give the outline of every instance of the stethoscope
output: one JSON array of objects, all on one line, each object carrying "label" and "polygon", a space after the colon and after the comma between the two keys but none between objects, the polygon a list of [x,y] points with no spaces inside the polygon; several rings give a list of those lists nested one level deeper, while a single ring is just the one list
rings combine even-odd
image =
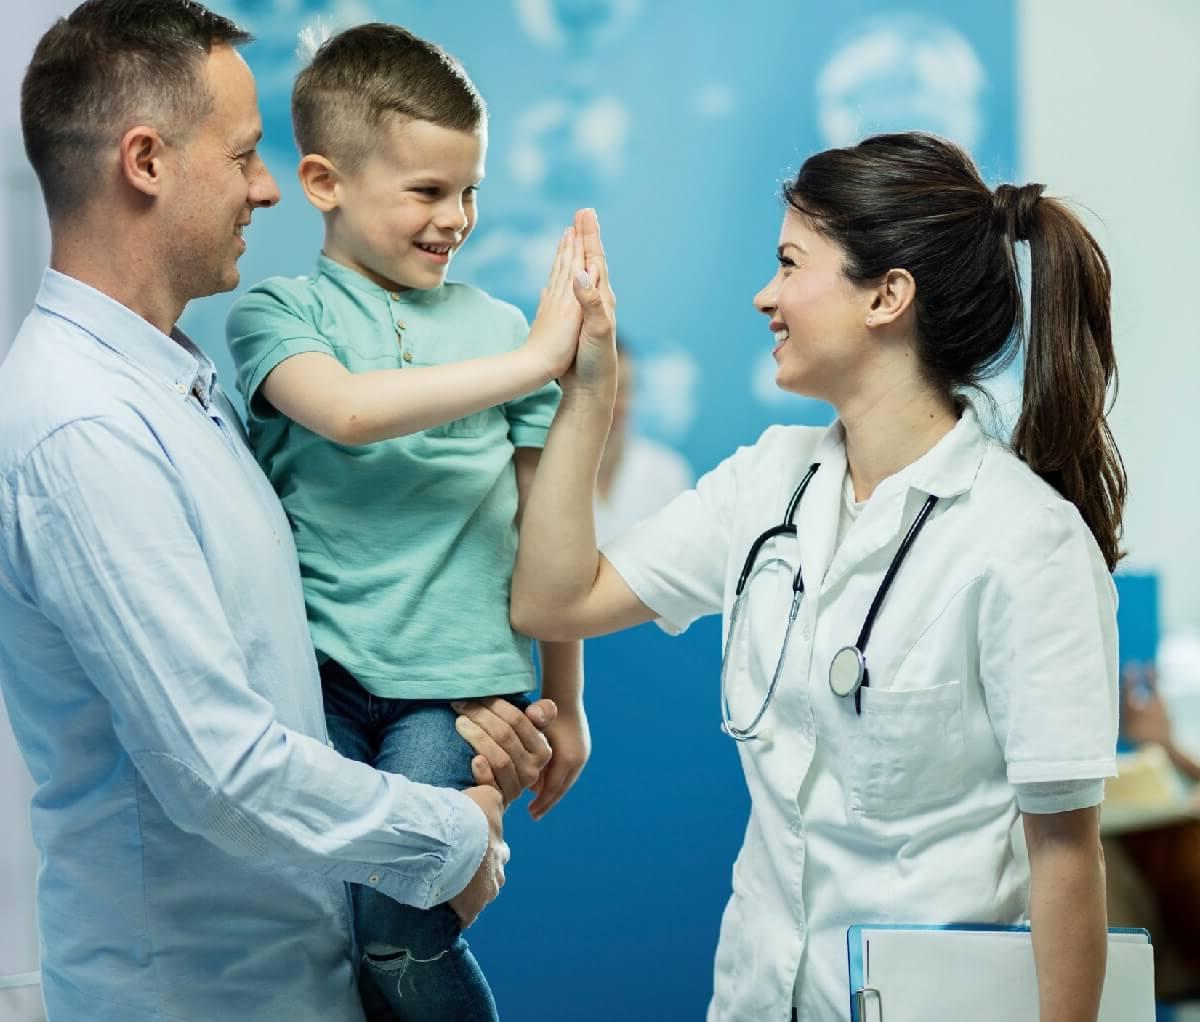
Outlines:
[{"label": "stethoscope", "polygon": [[[790,565],[780,557],[772,558],[756,568],[756,561],[763,546],[777,536],[796,537],[795,517],[800,501],[821,463],[813,463],[791,497],[781,523],[764,531],[752,543],[737,584],[721,665],[720,682],[723,731],[738,742],[770,737],[760,725],[772,701],[781,676],[791,633],[805,588],[801,566],[796,569],[792,583],[792,598],[785,632],[771,681],[760,707],[748,725],[742,729],[732,722],[727,695],[727,675],[730,651],[741,613],[748,583],[758,573],[777,563],[790,570]],[[881,606],[903,561],[938,500],[938,496],[930,495],[915,518],[895,554],[870,606],[856,642],[840,648],[831,659],[828,675],[830,690],[839,697],[854,696],[856,714],[861,715],[861,689],[870,685],[865,653],[870,635]]]}]

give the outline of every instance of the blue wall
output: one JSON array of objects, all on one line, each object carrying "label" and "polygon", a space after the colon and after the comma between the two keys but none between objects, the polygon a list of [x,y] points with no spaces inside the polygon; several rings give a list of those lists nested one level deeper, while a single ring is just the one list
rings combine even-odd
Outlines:
[{"label": "blue wall", "polygon": [[[316,0],[214,0],[215,7],[244,21],[260,38],[244,52],[259,80],[266,132],[263,150],[284,191],[280,209],[257,213],[241,264],[244,287],[268,275],[307,273],[320,245],[320,220],[299,194],[287,111],[298,29],[321,13],[395,20],[441,43],[463,61],[491,107],[491,146],[479,226],[452,273],[531,310],[558,232],[579,204],[598,207],[620,301],[621,327],[640,352],[638,427],[681,450],[704,470],[774,422],[828,422],[827,407],[774,391],[769,332],[749,302],[771,273],[780,215],[779,185],[811,151],[881,128],[926,128],[968,143],[990,180],[1010,179],[1015,169],[1015,16],[1012,2],[846,0],[838,5],[761,0],[740,4],[623,0],[487,0],[327,3]],[[594,758],[573,793],[539,825],[515,809],[508,824],[514,856],[505,893],[470,933],[506,1017],[527,1022],[701,1018],[711,990],[711,959],[732,863],[746,821],[747,798],[731,743],[718,731],[719,626],[711,619],[672,641],[650,626],[588,645],[588,698],[595,742]],[[215,357],[228,384],[233,377],[223,343],[223,321],[233,295],[194,303],[183,325]]]}]

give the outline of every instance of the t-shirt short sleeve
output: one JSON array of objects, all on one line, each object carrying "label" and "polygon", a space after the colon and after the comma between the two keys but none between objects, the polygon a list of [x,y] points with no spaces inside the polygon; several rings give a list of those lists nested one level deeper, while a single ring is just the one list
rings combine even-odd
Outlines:
[{"label": "t-shirt short sleeve", "polygon": [[237,386],[251,415],[262,419],[276,413],[258,394],[261,385],[272,370],[288,357],[305,352],[319,352],[336,357],[328,341],[322,337],[318,328],[314,300],[308,282],[303,279],[273,278],[252,288],[235,303],[226,321],[226,339],[237,372]]},{"label": "t-shirt short sleeve", "polygon": [[[544,448],[549,428],[557,410],[561,395],[561,390],[556,382],[552,381],[534,391],[505,404],[504,409],[509,425],[509,437],[514,447]],[[505,329],[509,335],[508,350],[514,350],[526,341],[529,333],[529,326],[523,314],[514,306],[496,302]]]},{"label": "t-shirt short sleeve", "polygon": [[1114,584],[1094,539],[1073,505],[1053,498],[1007,532],[992,557],[985,579],[979,610],[980,672],[994,731],[1005,755],[1008,779],[1015,784],[1097,779],[1115,775],[1115,748],[1117,733],[1117,687],[1116,598]]}]

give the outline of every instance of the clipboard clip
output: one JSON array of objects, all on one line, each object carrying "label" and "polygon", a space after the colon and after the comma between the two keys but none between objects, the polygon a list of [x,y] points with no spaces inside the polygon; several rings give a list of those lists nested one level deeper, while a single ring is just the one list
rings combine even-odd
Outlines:
[{"label": "clipboard clip", "polygon": [[[882,998],[879,990],[867,986],[854,992],[856,1016],[859,1022],[883,1022]],[[867,1015],[867,1003],[873,1003],[876,1007],[876,1012],[871,1016]]]}]

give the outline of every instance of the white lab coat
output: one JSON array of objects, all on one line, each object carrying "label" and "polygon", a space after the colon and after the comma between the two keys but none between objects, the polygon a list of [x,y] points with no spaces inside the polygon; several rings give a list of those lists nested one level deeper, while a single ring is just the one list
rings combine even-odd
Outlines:
[{"label": "white lab coat", "polygon": [[[881,484],[834,553],[846,460],[842,428],[774,427],[701,479],[698,485],[604,550],[607,557],[667,630],[682,629],[701,614],[724,612],[726,633],[736,581],[754,537],[782,519],[789,497],[810,463],[822,462],[796,515],[798,538],[772,541],[762,552],[803,564],[806,586],[778,692],[765,719],[774,740],[738,746],[753,806],[721,926],[709,1022],[786,1022],[794,998],[803,1022],[849,1018],[845,928],[855,922],[1018,922],[1027,912],[1027,868],[1014,853],[1011,837],[1017,814],[1014,784],[1103,778],[1115,774],[1116,702],[1115,590],[1099,550],[1076,510],[1005,448],[985,436],[969,407],[955,428],[921,459]],[[791,571],[778,569],[755,582],[731,657],[729,693],[734,722],[744,726],[758,709],[780,649],[791,595]],[[895,579],[866,648],[871,686],[863,692],[862,715],[828,688],[828,666],[838,647],[853,643],[900,541],[930,492],[941,498]],[[717,663],[701,685],[717,712]]]}]

